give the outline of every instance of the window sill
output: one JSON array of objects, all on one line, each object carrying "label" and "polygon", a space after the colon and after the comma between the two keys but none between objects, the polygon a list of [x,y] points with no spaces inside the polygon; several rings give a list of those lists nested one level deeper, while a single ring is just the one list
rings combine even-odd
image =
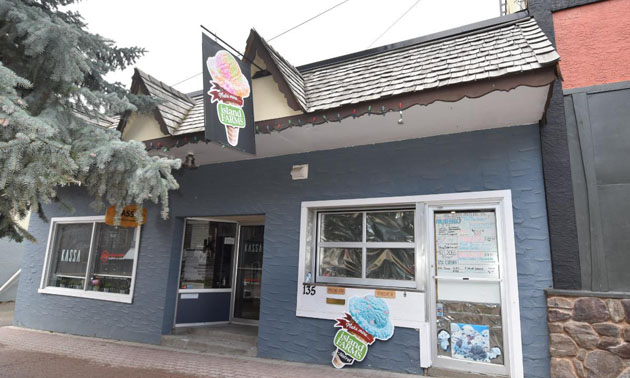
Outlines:
[{"label": "window sill", "polygon": [[395,291],[418,292],[423,293],[425,290],[412,287],[400,287],[368,285],[354,284],[342,283],[338,283],[308,282],[303,282],[302,285],[314,286],[321,287],[331,287],[352,288],[374,290],[382,290]]},{"label": "window sill", "polygon": [[132,294],[124,294],[110,293],[91,291],[87,291],[76,289],[74,289],[53,287],[39,288],[37,293],[43,294],[47,294],[91,299],[115,302],[131,304],[133,301]]}]

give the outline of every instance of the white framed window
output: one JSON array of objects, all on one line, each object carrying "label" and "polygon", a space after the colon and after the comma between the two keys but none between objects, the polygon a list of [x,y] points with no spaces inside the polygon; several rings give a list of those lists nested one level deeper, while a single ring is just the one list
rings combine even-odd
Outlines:
[{"label": "white framed window", "polygon": [[[490,191],[302,202],[296,312],[296,316],[335,320],[349,299],[356,296],[379,295],[387,301],[394,326],[420,330],[420,366],[518,377],[523,375],[519,304],[511,190]],[[368,251],[377,249],[413,249],[415,280],[407,280],[408,276],[386,277],[371,276],[370,261],[387,261],[396,254],[370,259]],[[413,211],[413,238],[400,240],[400,235],[411,235],[405,223],[391,222],[396,237],[375,239],[369,236],[369,218],[381,219],[385,213]],[[325,248],[342,249],[344,254],[326,251]],[[458,344],[465,339],[475,343],[462,347]],[[391,269],[398,264],[391,264],[386,274],[394,274]]]},{"label": "white framed window", "polygon": [[405,208],[403,209],[381,209],[345,211],[329,211],[319,212],[317,216],[316,256],[316,282],[337,284],[339,283],[383,287],[395,287],[416,288],[416,247],[414,231],[415,227],[415,208]]},{"label": "white framed window", "polygon": [[105,224],[105,216],[87,217],[52,218],[41,283],[38,292],[46,294],[52,294],[87,298],[128,303],[132,302],[140,238],[140,226],[135,228],[115,227]]}]

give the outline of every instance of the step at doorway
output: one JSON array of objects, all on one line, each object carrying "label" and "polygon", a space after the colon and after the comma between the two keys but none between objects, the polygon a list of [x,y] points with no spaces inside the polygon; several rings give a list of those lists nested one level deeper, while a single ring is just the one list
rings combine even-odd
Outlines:
[{"label": "step at doorway", "polygon": [[234,356],[240,356],[255,357],[257,354],[257,343],[258,327],[250,325],[230,324],[225,325],[221,325],[201,327],[179,327],[175,329],[171,335],[163,335],[161,341],[161,345],[164,346],[182,350],[189,350],[198,352]]}]

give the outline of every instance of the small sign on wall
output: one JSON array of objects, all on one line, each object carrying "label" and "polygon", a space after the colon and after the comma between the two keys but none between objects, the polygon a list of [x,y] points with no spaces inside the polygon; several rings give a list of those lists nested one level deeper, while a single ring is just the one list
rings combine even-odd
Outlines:
[{"label": "small sign on wall", "polygon": [[[146,208],[142,208],[142,219],[139,221],[136,219],[135,214],[137,210],[137,205],[133,204],[124,207],[120,214],[120,224],[117,226],[123,227],[127,227],[134,228],[145,223],[146,221],[147,212]],[[105,217],[105,224],[112,226],[116,226],[114,221],[116,214],[116,206],[112,206],[107,209]]]},{"label": "small sign on wall", "polygon": [[390,320],[390,313],[386,302],[382,299],[369,295],[364,297],[356,297],[350,298],[349,303],[348,310],[343,317],[337,319],[335,326],[340,328],[335,335],[333,343],[337,349],[333,354],[332,364],[336,368],[342,368],[347,365],[351,365],[356,361],[362,361],[368,353],[368,346],[373,344],[376,339],[385,341],[391,338],[394,332],[394,327]]}]

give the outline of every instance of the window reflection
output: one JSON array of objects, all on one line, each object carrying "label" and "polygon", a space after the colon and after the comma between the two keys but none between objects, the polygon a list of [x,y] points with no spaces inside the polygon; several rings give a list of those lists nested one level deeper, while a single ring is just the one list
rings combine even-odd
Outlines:
[{"label": "window reflection", "polygon": [[320,248],[320,260],[319,264],[321,276],[334,277],[352,277],[361,278],[362,256],[362,249],[358,248]]}]

